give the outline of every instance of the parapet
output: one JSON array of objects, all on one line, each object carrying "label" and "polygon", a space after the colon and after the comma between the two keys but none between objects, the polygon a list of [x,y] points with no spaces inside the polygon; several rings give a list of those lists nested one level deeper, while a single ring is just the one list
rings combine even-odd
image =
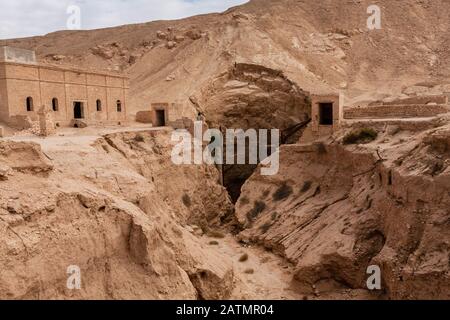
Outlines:
[{"label": "parapet", "polygon": [[30,64],[34,65],[37,64],[36,55],[34,51],[30,50],[23,49],[5,46],[4,47],[0,47],[0,62],[6,62],[26,64]]}]

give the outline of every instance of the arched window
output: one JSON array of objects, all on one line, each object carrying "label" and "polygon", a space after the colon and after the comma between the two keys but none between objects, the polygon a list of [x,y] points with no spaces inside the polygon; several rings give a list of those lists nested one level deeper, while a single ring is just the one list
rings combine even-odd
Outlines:
[{"label": "arched window", "polygon": [[96,107],[98,112],[101,112],[102,110],[102,103],[100,99],[99,98],[96,102]]},{"label": "arched window", "polygon": [[33,106],[33,98],[31,97],[27,97],[26,102],[26,107],[28,112],[32,112],[34,107]]},{"label": "arched window", "polygon": [[53,98],[52,101],[52,107],[53,111],[57,112],[59,109],[59,103],[57,98]]},{"label": "arched window", "polygon": [[120,100],[117,100],[117,112],[122,112],[122,104]]}]

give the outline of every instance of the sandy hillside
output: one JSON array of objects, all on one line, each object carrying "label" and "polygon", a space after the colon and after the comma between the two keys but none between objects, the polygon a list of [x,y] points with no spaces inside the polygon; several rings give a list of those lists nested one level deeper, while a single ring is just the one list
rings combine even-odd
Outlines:
[{"label": "sandy hillside", "polygon": [[163,101],[188,103],[188,98],[208,85],[210,81],[229,69],[236,62],[251,63],[282,71],[301,88],[308,91],[340,89],[347,93],[349,104],[384,98],[390,95],[409,94],[426,91],[450,91],[448,77],[450,73],[448,48],[450,5],[446,0],[377,1],[382,13],[382,29],[373,31],[367,29],[367,8],[373,2],[366,0],[339,1],[329,0],[316,1],[272,0],[255,0],[220,14],[211,14],[175,21],[160,21],[93,31],[61,31],[41,37],[3,41],[2,44],[35,49],[41,59],[53,63],[66,63],[112,70],[123,70],[129,74],[132,80],[130,96],[133,110],[147,109],[150,103]]}]

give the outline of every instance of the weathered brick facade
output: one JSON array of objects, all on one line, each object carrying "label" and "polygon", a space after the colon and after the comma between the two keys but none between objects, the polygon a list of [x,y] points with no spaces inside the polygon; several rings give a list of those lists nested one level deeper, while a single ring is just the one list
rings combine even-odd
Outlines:
[{"label": "weathered brick facade", "polygon": [[66,67],[40,64],[36,62],[34,52],[15,48],[3,47],[0,51],[0,121],[14,125],[17,118],[22,118],[27,116],[34,121],[38,121],[38,110],[44,105],[53,111],[53,120],[61,126],[70,125],[74,119],[79,119],[89,123],[119,124],[127,119],[127,98],[129,87],[129,79],[123,75],[103,72],[89,71]]}]

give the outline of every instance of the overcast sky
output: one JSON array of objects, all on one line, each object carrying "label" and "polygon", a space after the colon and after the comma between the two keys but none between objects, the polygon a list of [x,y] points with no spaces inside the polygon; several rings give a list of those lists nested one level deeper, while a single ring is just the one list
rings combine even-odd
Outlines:
[{"label": "overcast sky", "polygon": [[0,39],[14,38],[41,35],[54,31],[67,29],[67,22],[72,15],[67,13],[68,8],[75,5],[81,9],[81,29],[92,29],[164,19],[176,19],[209,12],[221,12],[230,7],[244,3],[249,0],[0,0]]}]

